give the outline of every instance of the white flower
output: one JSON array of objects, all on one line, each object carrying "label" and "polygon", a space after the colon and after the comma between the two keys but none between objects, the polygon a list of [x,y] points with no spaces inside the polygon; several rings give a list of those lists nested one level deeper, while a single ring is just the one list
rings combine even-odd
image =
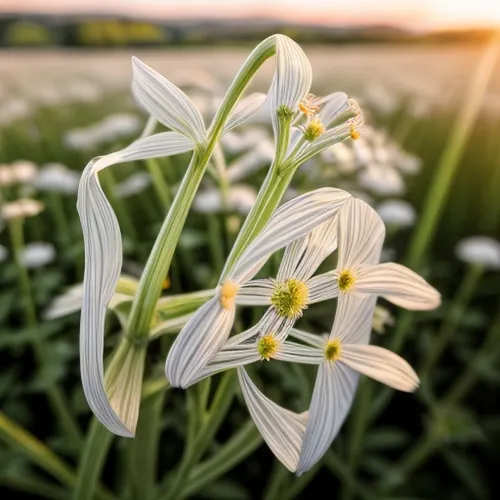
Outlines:
[{"label": "white flower", "polygon": [[262,127],[246,127],[241,131],[237,132],[233,131],[226,133],[221,139],[221,143],[227,152],[233,154],[237,154],[248,150],[252,150],[264,141],[270,142],[269,131]]},{"label": "white flower", "polygon": [[22,264],[27,268],[39,268],[51,263],[56,259],[56,252],[54,247],[51,243],[35,242],[26,245],[23,250],[20,257]]},{"label": "white flower", "polygon": [[227,177],[230,182],[236,182],[246,178],[262,168],[269,167],[273,160],[275,152],[273,143],[269,138],[265,138],[256,146],[245,154],[239,157],[230,164],[227,169]]},{"label": "white flower", "polygon": [[[123,150],[93,159],[84,170],[80,182],[77,206],[83,230],[85,249],[85,266],[84,287],[80,334],[81,373],[84,392],[90,407],[98,419],[111,431],[119,435],[130,437],[134,435],[137,418],[142,378],[136,373],[131,385],[119,384],[113,378],[113,391],[111,400],[104,381],[103,356],[104,345],[103,340],[106,307],[114,292],[121,268],[122,258],[122,241],[117,219],[101,188],[97,175],[103,169],[118,163],[172,155],[205,147],[207,132],[201,115],[186,95],[168,80],[138,59],[133,58],[133,74],[132,91],[136,99],[149,114],[172,131],[160,133],[139,139]],[[286,37],[278,35],[273,38],[277,48],[277,68],[270,95],[282,97],[284,102],[291,103],[295,97],[299,100],[303,93],[303,87],[309,85],[307,70],[304,74],[304,62],[298,63],[297,56],[303,54],[298,46]],[[237,104],[221,132],[227,132],[244,121],[262,105],[262,95],[252,94]],[[120,366],[114,365],[114,373]]]},{"label": "white flower", "polygon": [[486,268],[495,270],[500,269],[500,242],[496,239],[485,236],[473,236],[461,240],[456,247],[455,251],[458,258],[468,263],[483,266]]},{"label": "white flower", "polygon": [[[229,341],[229,345],[242,342],[262,331],[266,333],[281,329],[285,335],[308,304],[322,300],[324,281],[321,276],[311,278],[312,274],[326,256],[334,250],[336,244],[335,223],[334,217],[338,210],[350,197],[349,193],[331,188],[323,188],[301,196],[286,203],[276,211],[262,231],[243,253],[225,279],[219,283],[215,297],[200,308],[193,316],[176,339],[168,355],[166,363],[166,375],[172,386],[186,387],[209,374],[219,370],[219,361],[222,355],[223,369],[236,365],[227,364],[228,358],[233,357],[233,352],[218,354],[228,339],[234,321],[236,305],[269,305],[268,311],[256,327]],[[269,280],[249,281],[262,267],[271,254],[294,240],[298,240],[287,248],[276,282]],[[244,352],[254,361],[255,356],[259,359],[256,343]],[[213,360],[213,366],[206,366]],[[312,236],[306,236],[313,230]]]},{"label": "white flower", "polygon": [[49,163],[41,167],[34,182],[34,186],[40,191],[45,191],[56,192],[64,194],[74,194],[78,191],[78,187],[80,176],[78,173],[59,163]]},{"label": "white flower", "polygon": [[118,184],[115,188],[115,195],[122,198],[126,198],[140,193],[146,189],[150,186],[152,181],[151,176],[147,173],[143,172],[139,172],[132,175],[125,180]]},{"label": "white flower", "polygon": [[43,203],[33,199],[26,198],[6,203],[1,207],[1,213],[2,217],[6,220],[17,218],[23,218],[32,217],[37,215],[43,211],[45,207],[44,207]]},{"label": "white flower", "polygon": [[0,188],[3,187],[9,187],[15,182],[15,178],[12,170],[10,165],[6,164],[0,164]]},{"label": "white flower", "polygon": [[16,182],[23,184],[29,183],[33,181],[37,174],[38,167],[34,162],[26,160],[19,160],[12,163],[11,167],[14,178]]},{"label": "white flower", "polygon": [[[251,186],[242,184],[238,185],[230,186],[228,194],[227,207],[228,211],[235,211],[244,215],[248,214],[255,202],[257,195],[256,190]],[[192,206],[194,210],[201,213],[218,213],[224,211],[223,201],[220,189],[216,188],[210,188],[199,192],[196,196]]]},{"label": "white flower", "polygon": [[[319,365],[319,367],[310,407],[308,413],[294,414],[269,401],[251,382],[243,370],[239,369],[242,390],[249,409],[262,435],[278,458],[291,470],[300,474],[312,467],[328,449],[344,421],[354,396],[359,372],[402,391],[414,391],[418,385],[418,378],[413,370],[402,358],[383,348],[369,345],[370,335],[377,295],[381,295],[395,303],[413,309],[429,309],[439,305],[439,294],[422,279],[407,269],[395,264],[377,264],[384,237],[383,224],[375,212],[362,201],[350,198],[339,211],[337,224],[338,232],[338,270],[334,272],[340,292],[334,324],[328,339],[293,329],[289,334],[307,345],[290,341],[280,333],[260,338],[260,353],[265,352],[268,359]],[[232,355],[232,367],[248,363],[248,351],[240,346]],[[321,275],[324,296],[334,295]]]},{"label": "white flower", "polygon": [[405,191],[405,184],[401,175],[396,169],[382,165],[373,163],[362,170],[358,175],[358,182],[360,186],[378,195],[384,196],[397,195],[402,195]]},{"label": "white flower", "polygon": [[388,225],[403,227],[407,227],[411,226],[415,223],[416,217],[415,210],[411,204],[403,200],[388,200],[379,204],[376,209],[382,220]]}]

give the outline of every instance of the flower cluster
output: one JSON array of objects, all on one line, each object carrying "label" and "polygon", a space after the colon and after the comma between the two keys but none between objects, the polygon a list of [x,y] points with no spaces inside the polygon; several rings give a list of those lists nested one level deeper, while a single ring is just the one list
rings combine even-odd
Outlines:
[{"label": "flower cluster", "polygon": [[[151,115],[147,129],[139,139],[121,151],[93,159],[83,172],[78,192],[78,209],[84,234],[86,266],[81,298],[82,308],[80,342],[82,381],[88,403],[100,421],[116,434],[133,437],[138,414],[147,339],[153,328],[161,278],[168,266],[192,201],[198,210],[223,206],[249,213],[230,254],[215,291],[204,297],[200,308],[190,314],[166,358],[165,373],[171,386],[186,388],[215,373],[236,367],[244,399],[256,424],[271,449],[287,468],[298,473],[308,470],[323,455],[340,428],[354,395],[359,372],[403,391],[413,391],[419,380],[409,365],[397,355],[379,347],[368,345],[377,296],[408,309],[432,309],[440,303],[440,295],[413,271],[394,263],[379,264],[385,229],[382,219],[370,206],[341,189],[323,188],[300,195],[278,206],[297,167],[344,139],[359,139],[364,117],[356,102],[339,92],[321,98],[310,94],[312,75],[310,63],[301,48],[286,36],[274,35],[257,46],[235,79],[207,128],[202,114],[184,92],[141,61],[134,59],[132,91],[138,103]],[[125,333],[104,379],[103,359],[105,310],[116,291],[121,269],[122,247],[118,221],[99,184],[97,173],[114,164],[183,153],[193,151],[191,162],[157,240],[133,299],[129,321],[123,321]],[[298,415],[269,400],[253,383],[244,367],[265,360],[318,365],[318,374],[309,410]],[[217,143],[221,138],[238,151],[244,139],[230,132],[262,108],[265,103],[273,133],[273,145],[263,144],[259,159],[248,158],[226,171],[217,157]],[[223,200],[208,191],[195,195],[212,153],[219,176],[227,184],[266,160],[271,162],[268,176],[256,198],[249,196],[248,207],[233,195],[237,186],[231,187]],[[295,325],[311,304],[336,298],[337,309],[331,333],[325,337],[297,330]],[[240,99],[253,74],[264,60],[275,54],[275,72],[268,94],[253,94]],[[266,311],[258,322],[240,334],[232,335],[237,311],[239,307],[266,306]],[[275,278],[257,278],[268,259],[281,249],[284,255]],[[336,267],[317,275],[321,264],[336,251]],[[171,130],[151,135],[157,122]]]},{"label": "flower cluster", "polygon": [[[418,377],[410,366],[399,356],[383,348],[369,345],[372,321],[377,297],[381,296],[394,304],[413,310],[425,310],[437,307],[441,301],[439,293],[411,270],[395,263],[378,264],[385,234],[384,224],[378,214],[364,202],[336,189],[323,188],[289,201],[278,210],[265,228],[236,263],[232,272],[219,283],[216,296],[197,311],[178,336],[167,358],[166,375],[172,385],[186,387],[214,373],[237,367],[241,389],[251,414],[268,445],[287,468],[300,474],[313,466],[327,450],[344,420],[353,399],[359,372],[401,391],[414,391],[418,386]],[[274,360],[318,365],[318,373],[309,411],[298,414],[283,408],[268,399],[252,382],[243,366],[263,360]],[[310,304],[335,297],[337,301],[335,320],[329,335],[316,335],[295,329],[294,324]],[[268,306],[267,310],[257,324],[241,334],[229,337],[237,305],[244,306]],[[263,265],[266,258],[281,246],[286,247],[276,279],[251,279]],[[315,276],[317,267],[337,249],[337,268]]]}]

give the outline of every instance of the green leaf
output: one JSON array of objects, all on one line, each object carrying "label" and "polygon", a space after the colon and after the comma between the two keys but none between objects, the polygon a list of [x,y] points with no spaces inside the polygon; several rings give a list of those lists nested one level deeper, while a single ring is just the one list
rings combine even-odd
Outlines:
[{"label": "green leaf", "polygon": [[481,470],[482,466],[478,462],[474,455],[460,452],[456,450],[445,450],[442,454],[447,464],[456,477],[464,486],[474,498],[481,499],[489,499],[489,494]]},{"label": "green leaf", "polygon": [[384,428],[377,428],[371,431],[365,440],[364,444],[365,450],[395,449],[399,448],[407,444],[410,440],[410,436],[407,432],[395,427],[386,427]]}]

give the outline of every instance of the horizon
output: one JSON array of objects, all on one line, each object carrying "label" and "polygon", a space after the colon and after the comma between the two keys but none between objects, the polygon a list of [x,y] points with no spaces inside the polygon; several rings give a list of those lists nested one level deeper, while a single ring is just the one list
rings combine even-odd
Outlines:
[{"label": "horizon", "polygon": [[[388,25],[419,29],[430,29],[500,27],[500,4],[493,0],[476,0],[472,3],[458,2],[454,0],[358,0],[347,6],[343,0],[284,0],[272,2],[265,0],[183,0],[182,5],[168,0],[146,0],[142,2],[135,0],[108,0],[104,3],[100,0],[74,0],[70,6],[66,0],[21,0],[3,0],[0,6],[0,13],[10,14],[87,15],[123,15],[129,17],[150,19],[155,16],[158,20],[179,19],[189,19],[198,20],[259,18],[285,22],[298,22],[306,24],[341,25]],[[358,13],[363,11],[363,18]]]}]

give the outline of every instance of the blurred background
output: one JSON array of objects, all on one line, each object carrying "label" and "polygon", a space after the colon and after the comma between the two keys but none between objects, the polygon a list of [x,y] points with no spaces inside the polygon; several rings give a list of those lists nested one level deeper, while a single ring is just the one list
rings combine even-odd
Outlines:
[{"label": "blurred background", "polygon": [[[335,146],[301,167],[293,181],[288,196],[324,186],[340,187],[369,202],[383,216],[388,232],[383,259],[404,263],[418,271],[443,294],[443,305],[435,311],[409,315],[381,301],[374,325],[373,342],[396,350],[413,365],[423,381],[416,395],[396,394],[371,381],[362,380],[350,416],[323,462],[299,479],[286,471],[257,437],[230,470],[217,469],[215,462],[205,482],[195,480],[181,498],[254,499],[314,498],[413,499],[493,499],[500,454],[500,71],[496,33],[500,25],[500,3],[496,0],[304,0],[182,0],[76,0],[72,1],[0,0],[0,498],[71,498],[90,415],[80,386],[78,349],[79,285],[83,278],[83,241],[75,204],[79,177],[90,158],[122,148],[140,135],[147,118],[130,97],[131,55],[137,56],[182,88],[209,121],[242,62],[257,43],[272,33],[285,33],[303,46],[315,72],[312,91],[318,96],[341,90],[359,101],[367,119],[360,139]],[[251,206],[273,156],[273,142],[268,117],[261,114],[222,139],[230,201],[224,208],[218,182],[207,175],[191,212],[165,286],[166,296],[214,287],[239,227]],[[187,154],[172,159],[121,165],[101,173],[100,180],[117,214],[124,238],[124,274],[138,278],[188,161]],[[145,404],[147,412],[158,412],[153,463],[138,454],[132,441],[113,440],[95,498],[156,499],[156,485],[167,485],[180,457],[186,432],[184,392],[172,391]],[[296,411],[307,409],[314,381],[314,370],[269,363],[257,378],[272,399]],[[204,460],[230,439],[248,414],[238,395]],[[330,330],[332,304],[313,306],[299,326],[318,333]],[[162,376],[164,344],[151,350],[147,377]],[[267,92],[274,66],[269,61],[257,75],[251,89]],[[108,343],[113,346],[120,323],[110,314]],[[239,325],[247,328],[259,315],[243,312]],[[140,470],[147,468],[150,491],[141,490]],[[66,410],[66,426],[54,409],[54,397]],[[279,260],[273,259],[263,271],[273,277]],[[148,439],[146,430],[139,427],[139,439]]]}]

